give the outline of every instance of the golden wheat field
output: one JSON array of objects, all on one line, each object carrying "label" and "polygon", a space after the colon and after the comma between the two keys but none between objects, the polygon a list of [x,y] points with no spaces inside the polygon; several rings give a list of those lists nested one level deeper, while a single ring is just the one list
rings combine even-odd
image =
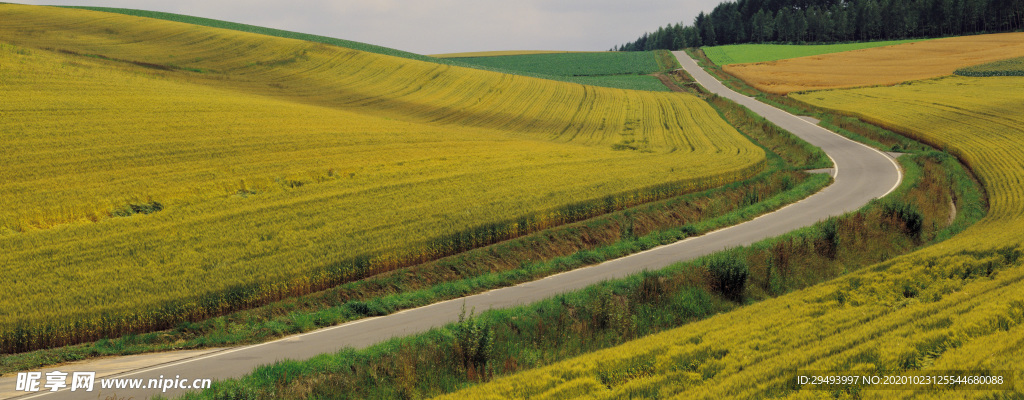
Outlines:
[{"label": "golden wheat field", "polygon": [[300,293],[633,204],[748,177],[764,168],[765,153],[724,122],[709,105],[692,96],[599,88],[427,63],[300,41],[92,11],[0,4],[0,222],[0,335],[5,351],[52,346],[127,332],[161,328],[187,318],[197,318]]},{"label": "golden wheat field", "polygon": [[906,81],[932,78],[950,75],[959,68],[1010,58],[1024,56],[1024,33],[1018,32],[946,38],[852,51],[766,62],[727,65],[723,67],[725,71],[745,81],[761,91],[778,94],[801,91],[879,85],[891,85]]},{"label": "golden wheat field", "polygon": [[[858,116],[954,152],[968,164],[982,181],[990,200],[990,213],[981,221],[947,241],[816,286],[622,345],[455,393],[448,398],[682,398],[996,398],[1024,393],[1024,248],[1024,106],[1024,77],[978,78],[950,77],[898,86],[826,91],[794,95],[798,100]],[[851,394],[789,389],[797,370],[840,371],[881,371],[904,369],[928,371],[1010,371],[1016,381],[1011,391],[941,390],[935,391],[867,390]]]}]

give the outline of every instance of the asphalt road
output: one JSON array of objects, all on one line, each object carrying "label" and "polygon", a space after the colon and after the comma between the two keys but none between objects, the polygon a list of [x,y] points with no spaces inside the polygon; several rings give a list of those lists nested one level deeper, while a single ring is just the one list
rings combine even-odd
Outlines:
[{"label": "asphalt road", "polygon": [[[182,360],[150,366],[141,366],[135,370],[102,378],[141,378],[144,386],[151,379],[180,377],[189,381],[200,378],[222,379],[241,376],[250,372],[257,366],[285,359],[300,360],[350,347],[361,348],[395,337],[418,333],[456,321],[463,307],[479,311],[527,304],[607,280],[620,278],[646,270],[659,269],[680,261],[692,259],[727,248],[746,245],[858,209],[873,199],[886,195],[903,179],[899,168],[892,158],[877,150],[847,139],[790,114],[729,90],[701,69],[684,52],[675,52],[682,66],[705,88],[745,106],[825,151],[835,163],[833,184],[816,194],[776,211],[744,223],[618,259],[506,288],[379,317],[369,318],[261,344],[227,349]],[[77,391],[41,392],[21,396],[16,399],[101,399],[109,397],[143,399],[155,394],[172,395],[182,393],[181,389],[102,390],[97,382],[92,392]],[[62,372],[91,371],[86,363]]]}]

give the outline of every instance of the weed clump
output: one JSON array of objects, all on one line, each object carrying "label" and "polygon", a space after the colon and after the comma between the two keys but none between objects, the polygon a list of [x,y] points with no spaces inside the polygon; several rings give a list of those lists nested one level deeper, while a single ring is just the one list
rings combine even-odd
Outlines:
[{"label": "weed clump", "polygon": [[137,214],[149,214],[161,211],[165,208],[161,203],[154,201],[150,201],[146,203],[131,203],[125,206],[111,212],[111,216],[118,217],[126,217]]},{"label": "weed clump", "polygon": [[708,257],[704,265],[711,278],[714,289],[718,291],[724,296],[734,301],[741,301],[749,273],[749,266],[746,260],[742,257],[734,252],[727,252],[725,253],[718,253]]},{"label": "weed clump", "polygon": [[883,204],[883,216],[896,219],[902,223],[904,232],[905,233],[915,238],[920,238],[922,231],[924,217],[916,205],[902,201],[896,200],[892,200]]}]

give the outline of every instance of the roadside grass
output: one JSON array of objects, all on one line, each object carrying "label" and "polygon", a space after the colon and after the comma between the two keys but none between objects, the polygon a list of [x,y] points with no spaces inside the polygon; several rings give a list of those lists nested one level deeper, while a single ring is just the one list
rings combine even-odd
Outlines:
[{"label": "roadside grass", "polygon": [[793,58],[826,54],[893,45],[919,41],[923,39],[910,39],[903,40],[846,43],[838,44],[799,45],[789,44],[739,44],[703,47],[705,52],[710,60],[719,66],[748,63],[772,61]]},{"label": "roadside grass", "polygon": [[[676,327],[713,315],[804,288],[833,278],[951,236],[982,217],[985,209],[970,201],[982,192],[952,156],[934,150],[900,157],[907,178],[890,198],[872,202],[862,210],[745,247],[731,250],[622,279],[606,282],[527,306],[480,313],[468,309],[461,321],[421,334],[391,340],[362,350],[348,349],[302,361],[287,361],[261,367],[245,377],[215,383],[211,390],[182,397],[188,399],[242,398],[265,399],[342,398],[421,398],[454,392],[502,376],[536,368]],[[628,379],[635,369],[609,365],[598,377],[608,385],[617,385]],[[962,209],[950,225],[948,199],[960,199]],[[909,215],[899,216],[891,210],[898,208],[912,210]],[[600,249],[570,258],[604,254]]]},{"label": "roadside grass", "polygon": [[[0,356],[0,374],[92,357],[255,343],[369,316],[376,316],[531,280],[603,260],[625,255],[748,220],[810,195],[828,184],[831,178],[822,174],[808,176],[800,170],[826,167],[827,158],[821,150],[772,125],[734,103],[717,100],[712,103],[718,112],[743,134],[766,150],[768,165],[766,171],[748,180],[637,207],[473,250],[433,262],[393,271],[312,294],[279,301],[265,306],[202,321],[183,323],[169,330],[111,338],[85,344]],[[552,262],[543,261],[593,250],[601,246],[609,247],[598,259],[588,257]],[[635,239],[658,233],[643,240]]]}]

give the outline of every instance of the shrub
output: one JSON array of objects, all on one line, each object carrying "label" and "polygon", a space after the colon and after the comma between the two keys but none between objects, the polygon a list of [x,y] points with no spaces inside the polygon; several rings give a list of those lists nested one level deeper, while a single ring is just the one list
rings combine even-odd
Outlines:
[{"label": "shrub", "polygon": [[744,258],[732,252],[714,254],[707,258],[705,263],[705,267],[711,277],[714,288],[727,298],[736,301],[741,301],[749,273],[749,266]]},{"label": "shrub", "polygon": [[887,201],[883,206],[883,216],[894,218],[902,222],[904,227],[904,232],[916,238],[919,238],[923,227],[923,216],[916,205],[897,200]]}]

